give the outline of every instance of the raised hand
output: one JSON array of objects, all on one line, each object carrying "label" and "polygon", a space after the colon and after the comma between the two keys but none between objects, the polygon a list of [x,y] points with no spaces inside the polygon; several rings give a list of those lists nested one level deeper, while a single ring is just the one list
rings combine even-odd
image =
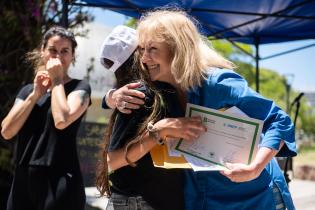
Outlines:
[{"label": "raised hand", "polygon": [[51,79],[52,84],[54,85],[56,83],[63,83],[63,79],[65,78],[65,73],[66,73],[63,68],[62,64],[59,58],[49,58],[49,59],[46,64],[46,69]]},{"label": "raised hand", "polygon": [[51,81],[48,72],[44,70],[41,70],[37,72],[34,79],[34,93],[37,98],[41,97],[44,93],[45,94],[50,87],[51,85]]}]

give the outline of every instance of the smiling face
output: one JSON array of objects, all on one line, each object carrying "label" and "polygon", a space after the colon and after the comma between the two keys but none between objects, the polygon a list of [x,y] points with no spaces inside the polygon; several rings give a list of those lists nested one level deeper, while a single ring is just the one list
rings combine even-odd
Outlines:
[{"label": "smiling face", "polygon": [[174,78],[171,72],[171,65],[173,57],[173,56],[168,45],[164,42],[159,42],[150,40],[142,43],[140,45],[141,62],[143,63],[145,67],[148,71],[151,79],[153,81],[160,81],[167,82],[172,84],[174,80]]},{"label": "smiling face", "polygon": [[47,61],[51,58],[57,58],[61,61],[63,69],[67,71],[70,65],[74,58],[72,46],[71,42],[69,39],[56,35],[48,39],[46,47],[41,50],[41,53],[44,64],[46,65]]}]

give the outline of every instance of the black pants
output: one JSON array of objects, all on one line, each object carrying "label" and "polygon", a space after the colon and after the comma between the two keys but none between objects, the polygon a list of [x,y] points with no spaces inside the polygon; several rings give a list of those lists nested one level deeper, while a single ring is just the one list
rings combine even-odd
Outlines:
[{"label": "black pants", "polygon": [[77,175],[67,172],[62,172],[46,167],[25,167],[17,166],[7,205],[7,210],[84,210],[85,202],[84,186],[82,181],[81,174]]}]

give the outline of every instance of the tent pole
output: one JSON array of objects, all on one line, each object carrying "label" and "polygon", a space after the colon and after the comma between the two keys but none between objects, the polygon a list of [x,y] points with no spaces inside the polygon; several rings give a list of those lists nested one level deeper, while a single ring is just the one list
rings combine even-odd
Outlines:
[{"label": "tent pole", "polygon": [[69,1],[67,0],[62,0],[62,14],[61,25],[66,28],[68,28],[68,11],[69,13],[68,9]]},{"label": "tent pole", "polygon": [[257,36],[255,39],[255,43],[254,41],[255,45],[256,53],[255,57],[256,69],[256,92],[260,93],[259,92],[259,58],[260,60],[259,53],[259,39]]}]

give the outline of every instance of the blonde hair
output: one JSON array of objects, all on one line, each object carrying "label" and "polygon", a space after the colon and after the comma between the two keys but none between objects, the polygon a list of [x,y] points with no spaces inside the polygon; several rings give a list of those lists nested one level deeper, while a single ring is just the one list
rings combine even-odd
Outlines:
[{"label": "blonde hair", "polygon": [[233,63],[224,58],[211,48],[207,39],[199,34],[195,21],[184,12],[179,10],[162,9],[162,10],[151,11],[145,14],[141,17],[137,28],[139,39],[139,44],[141,45],[150,39],[159,42],[164,42],[168,45],[173,57],[171,65],[171,72],[176,82],[181,85],[182,89],[187,90],[190,88],[201,85],[203,79],[205,79],[207,74],[212,67],[233,69],[235,67]]}]

